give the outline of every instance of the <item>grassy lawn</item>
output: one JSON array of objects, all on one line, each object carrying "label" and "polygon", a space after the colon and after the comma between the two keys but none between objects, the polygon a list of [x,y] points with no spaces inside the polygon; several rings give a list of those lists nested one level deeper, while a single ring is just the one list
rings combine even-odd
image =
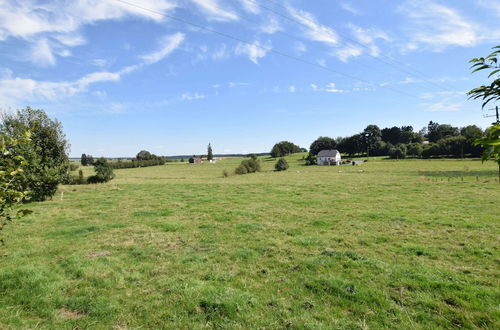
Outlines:
[{"label": "grassy lawn", "polygon": [[301,154],[288,157],[290,168],[287,172],[272,172],[275,160],[263,158],[263,172],[222,178],[222,169],[233,170],[241,160],[231,159],[212,164],[174,164],[145,168],[116,170],[116,179],[105,185],[63,186],[53,200],[29,205],[34,214],[7,226],[3,233],[6,245],[0,249],[0,328],[117,328],[242,328],[349,329],[386,328],[423,329],[456,327],[498,329],[500,325],[499,253],[500,195],[496,165],[475,160],[413,160],[397,161],[374,159],[360,166],[302,167]]}]

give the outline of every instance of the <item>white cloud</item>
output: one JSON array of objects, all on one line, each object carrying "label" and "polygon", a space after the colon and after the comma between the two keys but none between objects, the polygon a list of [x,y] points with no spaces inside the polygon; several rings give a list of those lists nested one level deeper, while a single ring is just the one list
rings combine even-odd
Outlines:
[{"label": "white cloud", "polygon": [[260,27],[260,31],[261,31],[268,34],[273,34],[277,32],[283,31],[283,28],[278,21],[274,18],[269,18],[266,23],[266,24]]},{"label": "white cloud", "polygon": [[181,99],[184,100],[190,101],[193,100],[203,99],[207,97],[208,95],[201,94],[197,93],[184,93],[181,95]]},{"label": "white cloud", "polygon": [[237,87],[242,86],[248,86],[249,84],[250,83],[238,82],[229,82],[228,85],[229,88]]},{"label": "white cloud", "polygon": [[290,93],[295,93],[296,91],[296,87],[294,85],[290,85],[288,89]]},{"label": "white cloud", "polygon": [[147,55],[142,56],[142,62],[125,67],[116,72],[101,71],[90,73],[76,80],[72,81],[50,82],[52,81],[39,81],[27,78],[12,77],[12,73],[10,70],[0,78],[0,104],[7,106],[17,106],[21,101],[54,100],[62,99],[73,96],[78,93],[86,91],[90,85],[97,83],[119,81],[122,76],[133,72],[147,65],[153,64],[167,56],[180,45],[184,37],[182,33],[166,36],[162,41],[160,50]]},{"label": "white cloud", "polygon": [[427,101],[419,105],[426,111],[431,112],[449,112],[460,111],[465,105],[467,101],[466,91],[451,91],[443,92],[445,91],[441,92],[423,93],[419,97]]},{"label": "white cloud", "polygon": [[222,44],[219,48],[212,52],[212,59],[216,60],[220,60],[228,58],[230,55],[230,53],[227,48],[226,44]]},{"label": "white cloud", "polygon": [[260,13],[260,9],[256,2],[258,0],[238,0],[246,11],[253,14],[257,14]]},{"label": "white cloud", "polygon": [[338,42],[338,37],[336,32],[332,29],[326,26],[320,24],[312,14],[302,10],[298,10],[288,6],[288,10],[292,17],[299,22],[305,27],[306,35],[312,40],[328,44],[329,45],[336,45]]},{"label": "white cloud", "polygon": [[315,91],[320,92],[337,93],[341,93],[348,92],[345,90],[341,90],[336,88],[336,84],[334,83],[328,83],[324,88],[320,88],[319,86],[315,84],[311,84],[311,88]]},{"label": "white cloud", "polygon": [[355,15],[361,15],[362,13],[350,3],[346,2],[342,2],[341,4],[340,2],[340,7],[345,10]]},{"label": "white cloud", "polygon": [[303,54],[303,53],[307,52],[307,48],[305,44],[301,42],[296,42],[294,45],[294,51],[299,55]]},{"label": "white cloud", "polygon": [[47,39],[43,38],[38,40],[37,42],[32,45],[31,51],[28,59],[34,63],[41,66],[50,66],[55,64],[56,60],[51,47]]},{"label": "white cloud", "polygon": [[102,59],[93,59],[91,62],[91,64],[95,66],[102,67],[106,66],[108,62],[106,61],[108,60]]},{"label": "white cloud", "polygon": [[184,40],[185,36],[183,33],[176,33],[172,35],[164,36],[160,41],[160,46],[158,50],[154,52],[145,55],[139,56],[144,62],[146,64],[152,64],[157,62],[161,60],[170,54],[176,49],[177,49]]},{"label": "white cloud", "polygon": [[330,83],[328,84],[327,84],[325,89],[324,90],[325,92],[334,93],[342,93],[346,91],[338,89],[337,90],[335,83]]},{"label": "white cloud", "polygon": [[271,49],[270,44],[269,46],[265,46],[261,45],[259,41],[257,41],[252,44],[247,44],[239,43],[235,51],[236,55],[247,55],[251,61],[258,65],[258,59],[265,57],[266,55]]},{"label": "white cloud", "polygon": [[[117,1],[107,0],[100,1],[90,0],[82,0],[62,2],[53,0],[34,3],[28,0],[11,1],[5,0],[0,0],[0,41],[10,38],[20,38],[43,51],[39,56],[31,56],[33,63],[43,65],[51,65],[55,63],[54,48],[72,47],[84,44],[85,40],[80,34],[79,29],[86,24],[92,24],[100,20],[121,19],[133,15],[156,21],[162,21],[165,17]],[[140,5],[152,10],[163,13],[176,8],[172,0],[143,0]],[[60,50],[59,54],[69,54]]]},{"label": "white cloud", "polygon": [[423,48],[429,48],[435,51],[441,51],[450,46],[470,47],[476,45],[481,42],[497,40],[500,38],[500,30],[483,27],[480,24],[467,19],[455,9],[437,3],[431,0],[412,0],[406,2],[399,7],[400,11],[407,15],[410,24],[409,29],[411,40],[405,45],[405,50],[411,51]]},{"label": "white cloud", "polygon": [[391,40],[387,34],[383,31],[376,29],[365,29],[349,22],[348,27],[352,33],[358,41],[364,44],[370,44],[374,43],[377,39],[381,39],[386,41],[390,41]]},{"label": "white cloud", "polygon": [[347,62],[351,57],[355,57],[359,56],[363,54],[363,50],[361,47],[352,45],[349,44],[348,47],[341,48],[334,51],[334,53],[337,57],[339,59],[344,62]]},{"label": "white cloud", "polygon": [[239,19],[237,14],[231,11],[226,10],[221,6],[217,0],[189,0],[196,4],[204,13],[208,15],[206,18],[210,20],[221,21],[234,21]]}]

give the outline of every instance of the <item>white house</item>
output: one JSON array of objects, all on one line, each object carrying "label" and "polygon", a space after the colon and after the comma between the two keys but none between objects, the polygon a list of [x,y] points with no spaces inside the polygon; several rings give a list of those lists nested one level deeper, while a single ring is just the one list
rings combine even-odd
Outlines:
[{"label": "white house", "polygon": [[334,149],[330,149],[332,150],[323,150],[318,153],[317,158],[317,164],[320,165],[340,165],[341,163],[341,156],[339,151]]}]

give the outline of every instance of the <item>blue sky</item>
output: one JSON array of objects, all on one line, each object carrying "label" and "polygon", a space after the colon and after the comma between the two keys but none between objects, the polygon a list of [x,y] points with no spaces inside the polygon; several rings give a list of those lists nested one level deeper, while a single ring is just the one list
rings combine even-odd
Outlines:
[{"label": "blue sky", "polygon": [[[347,136],[358,132],[371,123],[381,127],[411,125],[418,131],[431,120],[461,126],[475,124],[484,128],[493,120],[483,118],[480,103],[467,100],[466,91],[487,81],[484,73],[470,75],[468,60],[475,57],[487,55],[492,47],[500,44],[500,29],[496,29],[500,16],[500,1],[490,0],[452,1],[424,0],[333,1],[323,0],[131,0],[16,1],[0,0],[0,108],[8,112],[27,105],[44,110],[62,122],[71,146],[71,155],[91,154],[95,156],[133,156],[142,148],[161,155],[194,154],[205,153],[207,144],[211,142],[215,153],[243,153],[268,151],[276,141],[289,140],[306,148],[318,136]],[[179,19],[195,24],[183,24]]]}]

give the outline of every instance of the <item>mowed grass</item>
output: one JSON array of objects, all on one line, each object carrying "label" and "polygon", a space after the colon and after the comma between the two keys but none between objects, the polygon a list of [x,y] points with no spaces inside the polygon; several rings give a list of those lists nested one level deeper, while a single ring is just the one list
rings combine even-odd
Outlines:
[{"label": "mowed grass", "polygon": [[233,170],[241,159],[226,160],[213,164],[172,164],[156,167],[116,170],[116,179],[105,185],[63,186],[52,201],[29,204],[34,214],[7,226],[3,233],[6,244],[0,251],[0,328],[87,328],[104,329],[171,328],[354,329],[399,328],[403,329],[464,328],[499,329],[499,266],[500,188],[495,165],[473,160],[413,160],[397,161],[374,159],[360,166],[303,167],[300,154],[287,157],[291,168],[284,172],[272,172],[275,160],[263,158],[263,172],[222,178],[222,169]]}]

